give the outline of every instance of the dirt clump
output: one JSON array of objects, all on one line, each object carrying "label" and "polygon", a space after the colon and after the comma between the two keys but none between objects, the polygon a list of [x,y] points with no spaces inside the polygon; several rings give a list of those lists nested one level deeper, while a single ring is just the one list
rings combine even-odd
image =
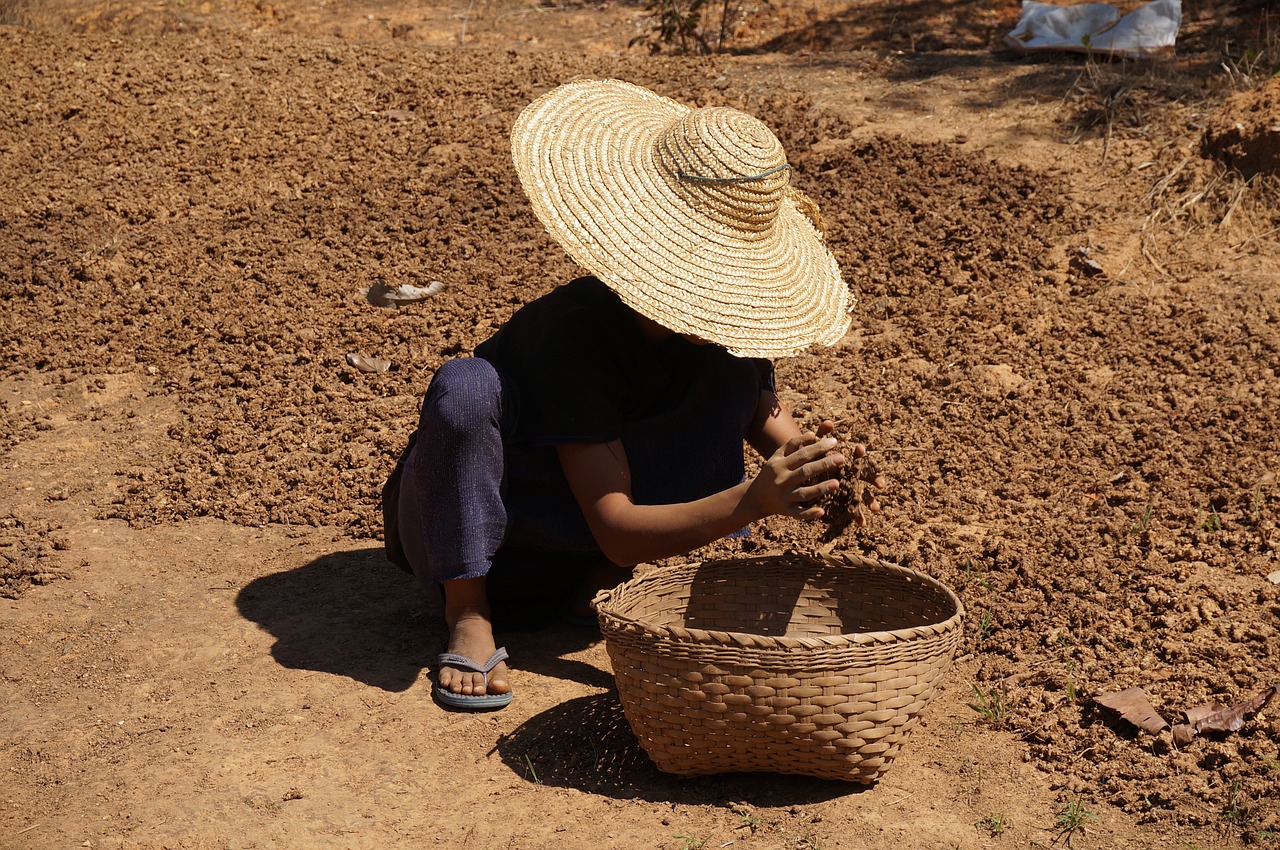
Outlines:
[{"label": "dirt clump", "polygon": [[862,528],[867,525],[873,513],[879,510],[876,491],[884,486],[885,482],[873,460],[865,454],[857,456],[850,445],[839,448],[847,462],[838,470],[834,478],[839,483],[836,490],[820,499],[818,503],[825,511],[823,519],[828,525],[821,538],[827,542],[835,540],[853,526]]},{"label": "dirt clump", "polygon": [[1204,146],[1207,153],[1248,177],[1260,174],[1280,175],[1280,76],[1273,76],[1257,88],[1238,93],[1228,98],[1212,116],[1204,132]]},{"label": "dirt clump", "polygon": [[0,597],[16,599],[30,586],[47,584],[60,578],[65,578],[70,574],[58,564],[59,556],[55,553],[68,549],[65,539],[58,535],[59,526],[49,521],[18,516],[11,513],[0,518]]},{"label": "dirt clump", "polygon": [[[1087,60],[991,57],[984,47],[1017,16],[1012,2],[964,16],[955,4],[844,6],[826,19],[777,4],[757,43],[826,54],[684,58],[566,45],[565,17],[630,25],[626,4],[480,4],[464,23],[450,6],[104,3],[76,0],[56,27],[57,4],[22,4],[23,27],[0,25],[0,198],[0,379],[8,505],[0,514],[1,664],[7,699],[0,763],[8,782],[2,830],[28,847],[292,844],[394,845],[409,833],[472,846],[793,846],[987,846],[975,823],[1011,814],[1010,847],[1045,843],[1052,801],[1075,801],[1100,814],[1098,846],[1150,848],[1166,838],[1205,847],[1271,841],[1280,829],[1280,722],[1273,704],[1235,730],[1175,746],[1168,732],[1140,739],[1094,705],[1093,696],[1139,686],[1168,722],[1189,706],[1235,703],[1274,684],[1280,665],[1280,587],[1267,581],[1280,557],[1280,313],[1274,211],[1198,217],[1192,198],[1226,169],[1199,156],[1201,105],[1137,97],[1142,115],[1075,134],[1061,120],[1063,96]],[[780,136],[858,303],[851,332],[835,346],[777,362],[778,390],[803,423],[834,419],[841,442],[867,444],[871,459],[850,464],[827,524],[772,519],[680,560],[835,546],[923,571],[956,589],[969,613],[955,673],[883,788],[857,795],[815,784],[733,776],[674,783],[647,763],[619,712],[602,647],[554,633],[510,636],[518,700],[499,716],[445,716],[427,696],[444,620],[436,599],[382,559],[378,491],[414,425],[422,394],[440,363],[469,353],[519,307],[579,273],[539,226],[519,188],[505,135],[521,107],[574,76],[624,78],[690,104],[735,106],[761,116]],[[1275,81],[1224,109],[1218,148],[1265,164],[1230,128],[1275,114]],[[402,310],[369,304],[371,285],[446,286]],[[1217,18],[1206,6],[1190,24],[1200,44],[1218,41]],[[1163,65],[1161,75],[1189,75],[1207,62]],[[388,362],[386,371],[362,371],[347,356]],[[870,494],[882,510],[858,527]],[[463,813],[466,835],[439,833]],[[104,821],[104,798],[124,816]]]}]

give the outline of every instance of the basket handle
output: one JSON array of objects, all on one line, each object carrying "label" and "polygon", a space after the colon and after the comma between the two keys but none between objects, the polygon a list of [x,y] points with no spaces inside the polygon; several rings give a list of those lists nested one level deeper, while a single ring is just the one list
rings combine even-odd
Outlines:
[{"label": "basket handle", "polygon": [[610,599],[615,588],[606,588],[598,591],[596,595],[591,599],[589,604],[592,610],[598,613],[599,607]]}]

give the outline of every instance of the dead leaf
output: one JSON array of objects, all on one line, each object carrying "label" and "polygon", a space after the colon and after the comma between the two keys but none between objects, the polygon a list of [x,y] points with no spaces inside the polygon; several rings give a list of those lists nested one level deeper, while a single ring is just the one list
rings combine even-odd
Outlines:
[{"label": "dead leaf", "polygon": [[1157,734],[1168,726],[1167,722],[1155,711],[1143,689],[1138,686],[1118,692],[1101,695],[1095,698],[1095,703],[1119,713],[1122,718],[1142,730],[1151,734]]},{"label": "dead leaf", "polygon": [[1175,743],[1181,746],[1187,744],[1200,732],[1210,732],[1229,733],[1239,730],[1248,717],[1262,710],[1280,691],[1280,686],[1272,686],[1243,701],[1230,706],[1217,703],[1198,706],[1184,711],[1188,722],[1175,725],[1172,730]]},{"label": "dead leaf", "polygon": [[391,365],[390,361],[369,357],[356,353],[348,353],[346,356],[347,363],[359,371],[366,373],[378,373],[385,372],[389,369]]},{"label": "dead leaf", "polygon": [[1188,725],[1196,726],[1207,718],[1226,710],[1228,706],[1222,703],[1213,703],[1194,707],[1183,711]]},{"label": "dead leaf", "polygon": [[399,307],[427,300],[441,291],[446,287],[442,281],[431,281],[425,288],[405,283],[389,285],[384,281],[378,280],[365,291],[366,299],[375,306],[382,307]]}]

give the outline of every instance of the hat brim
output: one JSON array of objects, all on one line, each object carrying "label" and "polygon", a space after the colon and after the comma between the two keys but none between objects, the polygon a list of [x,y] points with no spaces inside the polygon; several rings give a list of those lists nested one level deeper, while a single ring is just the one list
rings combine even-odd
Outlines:
[{"label": "hat brim", "polygon": [[736,356],[772,358],[799,354],[813,345],[832,345],[848,332],[851,296],[836,262],[814,225],[785,197],[771,227],[749,233],[729,227],[702,212],[673,189],[654,163],[654,144],[667,127],[690,112],[689,107],[622,80],[572,81],[544,95],[522,111],[512,130],[513,157],[521,183],[540,222],[575,261],[605,282],[630,308],[672,330],[719,344]]}]

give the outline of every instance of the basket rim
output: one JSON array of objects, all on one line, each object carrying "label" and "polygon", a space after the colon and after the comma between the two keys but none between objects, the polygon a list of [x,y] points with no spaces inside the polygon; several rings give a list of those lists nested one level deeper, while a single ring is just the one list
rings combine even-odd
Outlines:
[{"label": "basket rim", "polygon": [[[944,583],[922,572],[878,559],[850,554],[812,553],[792,551],[767,555],[723,558],[656,568],[610,589],[601,590],[590,603],[600,618],[614,621],[624,631],[638,633],[657,640],[676,640],[725,645],[730,644],[752,649],[817,649],[834,647],[900,643],[945,634],[958,627],[965,614],[964,606],[957,594]],[[655,625],[611,610],[606,607],[620,589],[647,581],[655,576],[698,568],[708,564],[777,560],[789,557],[800,557],[831,567],[881,569],[927,585],[940,592],[954,607],[953,614],[940,622],[891,630],[844,633],[837,635],[799,637],[771,636],[739,632]]]}]

